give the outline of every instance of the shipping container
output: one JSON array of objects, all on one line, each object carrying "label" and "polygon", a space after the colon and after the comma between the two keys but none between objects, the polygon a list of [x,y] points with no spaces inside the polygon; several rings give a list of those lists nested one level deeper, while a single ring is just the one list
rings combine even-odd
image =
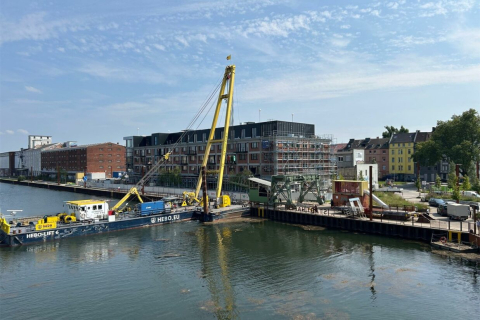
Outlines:
[{"label": "shipping container", "polygon": [[164,201],[156,201],[152,202],[149,202],[141,203],[137,205],[137,209],[139,210],[141,215],[149,215],[162,213],[166,210],[165,209]]},{"label": "shipping container", "polygon": [[111,177],[116,178],[121,178],[125,173],[126,172],[120,171],[113,171],[113,176]]},{"label": "shipping container", "polygon": [[86,174],[88,175],[87,176],[88,180],[103,179],[105,179],[105,172],[91,172]]}]

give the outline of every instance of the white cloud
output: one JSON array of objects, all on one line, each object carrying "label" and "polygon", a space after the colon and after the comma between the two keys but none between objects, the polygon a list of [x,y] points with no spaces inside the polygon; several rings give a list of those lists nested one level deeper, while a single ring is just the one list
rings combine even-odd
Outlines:
[{"label": "white cloud", "polygon": [[410,47],[416,45],[432,44],[446,40],[443,38],[437,38],[439,39],[434,38],[418,37],[410,36],[406,36],[402,35],[396,39],[389,40],[391,44],[397,47]]},{"label": "white cloud", "polygon": [[480,29],[457,29],[451,33],[446,36],[447,41],[448,41],[455,45],[456,48],[460,48],[464,54],[477,58],[480,56]]},{"label": "white cloud", "polygon": [[152,46],[159,50],[164,51],[166,50],[165,46],[158,44],[152,44]]},{"label": "white cloud", "polygon": [[372,10],[370,13],[371,15],[379,17],[381,12],[381,10]]},{"label": "white cloud", "polygon": [[5,130],[6,133],[10,135],[13,135],[14,133],[14,131],[12,130]]},{"label": "white cloud", "polygon": [[103,78],[115,81],[132,82],[161,83],[172,84],[174,81],[166,75],[161,73],[156,72],[150,69],[138,68],[132,68],[120,66],[111,66],[96,62],[90,62],[92,63],[87,63],[82,67],[77,70],[80,72],[85,73],[98,78]]},{"label": "white cloud", "polygon": [[[310,29],[311,18],[304,15],[298,15],[293,17],[285,18],[276,18],[271,20],[267,18],[265,19],[248,21],[246,26],[242,27],[239,31],[243,36],[247,37],[251,34],[259,35],[276,36],[287,37],[291,33],[302,29],[306,30]],[[321,14],[327,16],[326,12]]]},{"label": "white cloud", "polygon": [[378,72],[374,74],[354,72],[321,74],[309,72],[305,74],[294,73],[285,75],[281,78],[274,80],[270,79],[267,87],[261,85],[266,79],[258,79],[252,80],[242,89],[244,100],[256,101],[271,100],[276,102],[295,101],[310,101],[345,96],[360,92],[379,90],[390,90],[402,88],[413,88],[432,85],[470,83],[480,82],[480,64],[463,68],[446,67],[442,70],[433,70],[429,69],[412,71],[402,71]]},{"label": "white cloud", "polygon": [[25,86],[25,89],[30,92],[42,94],[43,92],[40,90],[31,86]]},{"label": "white cloud", "polygon": [[387,7],[394,10],[398,9],[399,5],[399,3],[395,2],[391,2],[387,4]]},{"label": "white cloud", "polygon": [[26,130],[24,129],[19,129],[16,131],[22,134],[27,135],[30,133]]},{"label": "white cloud", "polygon": [[46,13],[44,12],[35,13],[26,15],[17,22],[8,21],[5,19],[0,19],[0,30],[2,30],[0,38],[0,45],[3,43],[22,40],[45,40],[51,38],[58,37],[59,34],[69,31],[75,31],[84,29],[85,27],[78,25],[78,22],[73,19],[65,19],[45,21]]},{"label": "white cloud", "polygon": [[339,28],[344,29],[350,29],[351,26],[349,25],[343,25]]}]

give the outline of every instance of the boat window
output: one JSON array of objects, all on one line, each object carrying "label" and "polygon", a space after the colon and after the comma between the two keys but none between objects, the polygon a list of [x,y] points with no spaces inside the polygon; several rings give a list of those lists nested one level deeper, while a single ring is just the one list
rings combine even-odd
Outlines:
[{"label": "boat window", "polygon": [[102,205],[98,205],[98,209],[101,210],[102,209]]},{"label": "boat window", "polygon": [[85,211],[85,207],[80,207],[81,212],[82,211]]},{"label": "boat window", "polygon": [[97,206],[95,204],[93,207],[93,210],[97,210]]}]

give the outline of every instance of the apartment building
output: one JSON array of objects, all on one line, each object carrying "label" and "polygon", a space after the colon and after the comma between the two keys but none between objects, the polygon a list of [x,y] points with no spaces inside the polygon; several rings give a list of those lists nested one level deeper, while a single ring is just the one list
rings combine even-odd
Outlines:
[{"label": "apartment building", "polygon": [[[288,174],[313,173],[331,177],[335,169],[333,156],[330,148],[333,137],[329,135],[319,136],[315,134],[315,126],[311,124],[273,120],[259,123],[249,122],[230,127],[226,155],[225,173],[229,176],[238,174],[247,170],[256,176],[268,179],[273,175]],[[203,129],[186,132],[166,133],[157,133],[147,136],[133,136],[125,137],[127,158],[126,162],[129,175],[138,179],[168,152],[173,152],[163,168],[167,169],[180,168],[183,184],[188,187],[195,186],[205,152],[209,129]],[[220,142],[212,145],[206,169],[218,171],[222,149]],[[216,128],[213,139],[222,139],[224,132],[223,128]]]}]

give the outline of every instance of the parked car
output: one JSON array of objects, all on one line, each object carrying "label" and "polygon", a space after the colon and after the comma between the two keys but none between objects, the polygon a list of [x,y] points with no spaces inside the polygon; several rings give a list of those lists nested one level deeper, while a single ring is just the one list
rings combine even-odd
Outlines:
[{"label": "parked car", "polygon": [[449,203],[455,203],[451,201],[445,201],[445,204],[441,205],[438,206],[437,213],[441,215],[442,216],[448,216],[448,212],[447,208]]},{"label": "parked car", "polygon": [[462,195],[476,198],[480,198],[480,196],[477,192],[473,191],[464,191],[463,190]]},{"label": "parked car", "polygon": [[442,199],[430,198],[429,202],[428,200],[430,206],[438,207],[442,205],[445,205],[445,201]]}]

